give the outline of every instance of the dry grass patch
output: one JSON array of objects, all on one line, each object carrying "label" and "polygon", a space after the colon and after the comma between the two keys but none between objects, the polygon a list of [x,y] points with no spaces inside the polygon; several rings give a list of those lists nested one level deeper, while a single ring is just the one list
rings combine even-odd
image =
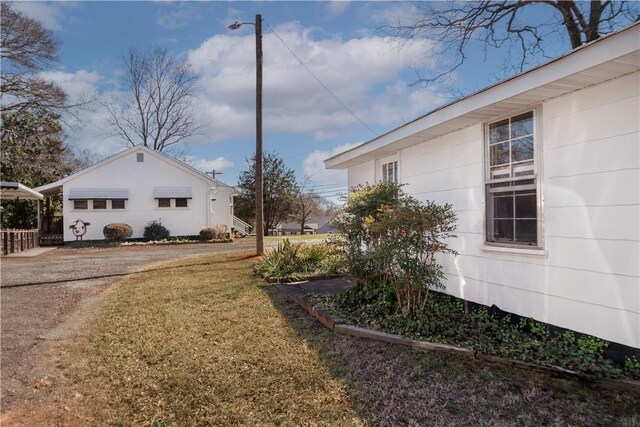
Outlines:
[{"label": "dry grass patch", "polygon": [[215,257],[179,268],[142,274],[122,282],[109,295],[87,331],[87,337],[78,350],[88,361],[88,366],[75,372],[77,388],[86,398],[76,404],[77,415],[88,421],[118,425],[262,425],[362,425],[361,421],[350,405],[344,385],[333,378],[315,350],[297,335],[280,312],[275,309],[267,295],[257,287],[251,275],[250,260],[228,255]]}]

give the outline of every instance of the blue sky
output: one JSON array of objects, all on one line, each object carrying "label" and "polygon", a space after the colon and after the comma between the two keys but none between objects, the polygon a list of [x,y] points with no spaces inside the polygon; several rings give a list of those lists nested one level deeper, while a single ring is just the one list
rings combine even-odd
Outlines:
[{"label": "blue sky", "polygon": [[80,121],[66,131],[73,146],[94,152],[103,157],[126,148],[123,141],[110,135],[106,113],[98,101],[121,91],[118,80],[121,73],[121,57],[130,48],[165,47],[189,60],[199,76],[196,116],[206,125],[204,133],[189,140],[191,164],[203,170],[214,168],[224,173],[218,178],[230,184],[236,183],[238,173],[246,167],[245,159],[252,155],[255,145],[255,43],[252,25],[233,32],[226,28],[234,21],[253,21],[257,12],[264,18],[264,148],[279,154],[301,179],[307,175],[322,194],[331,196],[346,189],[346,173],[338,171],[325,171],[321,160],[346,148],[370,139],[375,135],[361,124],[313,79],[270,31],[271,26],[320,79],[376,133],[384,133],[452,98],[451,86],[463,94],[478,89],[504,76],[501,53],[486,58],[476,50],[472,51],[468,62],[447,85],[410,86],[416,80],[415,67],[427,72],[439,59],[429,56],[430,42],[420,40],[400,48],[386,38],[378,29],[391,20],[415,14],[415,4],[403,2],[332,2],[19,2],[13,7],[42,22],[61,42],[59,63],[44,75],[60,84],[74,98],[90,96],[98,100],[80,115]]}]

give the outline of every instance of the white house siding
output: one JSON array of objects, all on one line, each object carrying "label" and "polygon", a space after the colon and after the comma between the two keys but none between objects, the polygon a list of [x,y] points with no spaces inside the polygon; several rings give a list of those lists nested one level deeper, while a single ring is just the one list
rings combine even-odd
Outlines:
[{"label": "white house siding", "polygon": [[[214,196],[209,191],[209,182],[176,166],[170,161],[149,153],[144,152],[144,162],[137,162],[136,155],[139,151],[134,150],[128,154],[111,162],[65,182],[63,187],[64,207],[64,241],[72,241],[76,239],[68,227],[77,219],[91,222],[84,239],[103,239],[103,227],[110,223],[122,222],[132,226],[134,238],[142,237],[146,225],[153,220],[160,221],[175,236],[198,234],[201,229],[208,225],[231,224],[230,200],[231,188],[221,187]],[[89,210],[74,210],[73,201],[68,199],[71,188],[127,188],[130,194],[124,210],[93,211],[89,201]],[[193,198],[189,200],[189,208],[157,208],[157,201],[154,197],[154,187],[189,187]],[[213,210],[216,214],[209,216],[208,196],[216,199]]]},{"label": "white house siding", "polygon": [[349,188],[362,184],[368,183],[372,184],[376,182],[374,161],[367,161],[369,162],[364,162],[348,169],[348,182]]},{"label": "white house siding", "polygon": [[[639,74],[630,75],[544,102],[542,106],[542,160],[544,254],[524,254],[491,250],[484,246],[484,180],[482,124],[478,124],[402,150],[398,155],[400,159],[401,182],[407,184],[406,190],[420,199],[452,204],[458,216],[458,238],[451,241],[451,246],[460,252],[458,257],[446,256],[444,262],[447,274],[446,293],[489,306],[494,304],[503,310],[606,339],[640,349],[640,191]],[[372,161],[349,168],[349,186],[370,180],[375,169]]]}]

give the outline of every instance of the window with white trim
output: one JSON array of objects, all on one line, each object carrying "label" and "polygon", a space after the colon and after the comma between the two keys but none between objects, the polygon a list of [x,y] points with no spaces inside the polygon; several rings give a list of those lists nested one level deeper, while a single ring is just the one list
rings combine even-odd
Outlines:
[{"label": "window with white trim", "polygon": [[486,133],[486,176],[485,180],[486,198],[486,239],[488,243],[532,246],[541,247],[538,183],[538,166],[536,160],[536,151],[537,137],[535,129],[535,111],[530,111],[487,124]]},{"label": "window with white trim", "polygon": [[73,200],[74,211],[75,210],[88,210],[88,200]]},{"label": "window with white trim", "polygon": [[398,178],[398,164],[397,160],[392,162],[386,163],[382,165],[382,182],[398,183],[399,179]]}]

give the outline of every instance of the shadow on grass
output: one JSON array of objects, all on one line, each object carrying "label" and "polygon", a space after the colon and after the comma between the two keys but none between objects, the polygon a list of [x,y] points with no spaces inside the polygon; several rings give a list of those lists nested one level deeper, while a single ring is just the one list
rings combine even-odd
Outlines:
[{"label": "shadow on grass", "polygon": [[640,392],[633,395],[598,389],[589,384],[514,367],[495,365],[461,356],[432,352],[333,334],[273,286],[265,284],[262,288],[274,305],[284,316],[295,333],[318,353],[333,377],[341,381],[345,386],[354,409],[362,419],[373,425],[465,425],[478,424],[538,425],[542,424],[601,425],[638,425],[640,421]]},{"label": "shadow on grass", "polygon": [[[2,289],[14,288],[19,287],[37,286],[55,284],[84,281],[107,278],[111,278],[129,276],[146,273],[173,270],[190,268],[196,266],[207,266],[232,262],[239,262],[257,257],[254,255],[245,255],[243,254],[237,258],[229,259],[223,259],[219,260],[175,265],[171,264],[156,268],[145,269],[137,271],[88,276],[77,278],[72,278],[34,282],[20,283],[1,286]],[[171,263],[171,261],[168,261],[164,264]],[[197,258],[203,258],[201,256]]]}]

